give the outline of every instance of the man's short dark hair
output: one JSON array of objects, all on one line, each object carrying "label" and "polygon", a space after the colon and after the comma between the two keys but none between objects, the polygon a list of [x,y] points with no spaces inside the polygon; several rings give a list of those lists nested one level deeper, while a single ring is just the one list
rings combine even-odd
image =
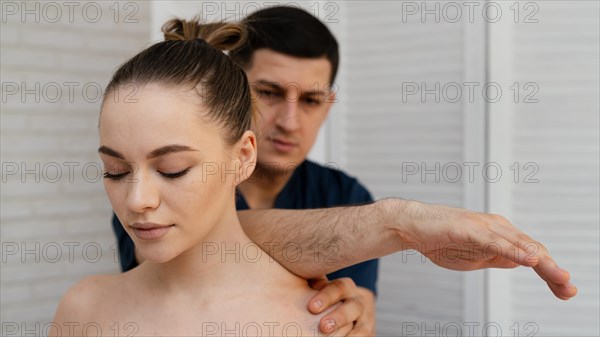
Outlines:
[{"label": "man's short dark hair", "polygon": [[248,29],[249,37],[246,44],[229,53],[233,60],[243,67],[248,67],[256,50],[266,48],[290,56],[305,58],[317,58],[326,57],[331,65],[331,75],[330,80],[332,84],[336,76],[339,63],[339,57],[338,44],[335,38],[326,26],[318,19],[309,13],[296,7],[284,6],[276,6],[260,10],[248,16],[244,21]]}]

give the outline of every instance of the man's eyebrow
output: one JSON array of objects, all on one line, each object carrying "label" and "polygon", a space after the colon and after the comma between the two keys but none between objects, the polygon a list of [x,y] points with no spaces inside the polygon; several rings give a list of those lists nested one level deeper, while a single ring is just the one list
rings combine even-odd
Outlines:
[{"label": "man's eyebrow", "polygon": [[267,86],[277,90],[283,90],[283,89],[279,83],[265,80],[259,80],[250,84],[257,84]]},{"label": "man's eyebrow", "polygon": [[326,96],[329,94],[325,91],[317,90],[311,90],[309,91],[305,91],[301,94],[304,96]]},{"label": "man's eyebrow", "polygon": [[[151,159],[168,154],[179,152],[194,151],[198,151],[186,145],[180,145],[174,144],[170,145],[164,146],[154,150],[147,155],[147,159]],[[107,146],[101,146],[98,150],[99,153],[103,153],[110,156],[125,160],[125,158],[123,155]]]},{"label": "man's eyebrow", "polygon": [[[256,84],[268,86],[276,90],[284,90],[284,86],[283,88],[279,83],[265,80],[259,80],[253,83]],[[302,91],[302,95],[305,96],[327,96],[329,91],[325,90],[308,90],[306,91]]]}]

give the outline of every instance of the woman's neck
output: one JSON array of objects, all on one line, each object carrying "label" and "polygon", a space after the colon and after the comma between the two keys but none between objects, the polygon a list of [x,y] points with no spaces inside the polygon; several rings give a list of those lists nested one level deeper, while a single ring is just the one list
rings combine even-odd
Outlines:
[{"label": "woman's neck", "polygon": [[185,300],[197,300],[208,301],[212,298],[216,299],[224,293],[231,294],[237,292],[243,293],[251,289],[256,289],[256,282],[266,283],[299,282],[305,282],[287,271],[251,241],[243,231],[235,210],[230,211],[199,244],[183,252],[173,259],[165,263],[144,262],[138,268],[153,293],[168,296],[172,296]]}]

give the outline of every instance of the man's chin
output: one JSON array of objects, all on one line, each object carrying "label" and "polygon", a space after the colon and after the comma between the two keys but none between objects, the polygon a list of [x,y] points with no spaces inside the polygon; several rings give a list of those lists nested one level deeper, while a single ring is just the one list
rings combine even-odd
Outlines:
[{"label": "man's chin", "polygon": [[285,174],[291,174],[304,160],[300,160],[277,158],[269,158],[264,160],[258,160],[257,165],[257,169],[262,173],[260,174],[265,174],[277,176]]}]

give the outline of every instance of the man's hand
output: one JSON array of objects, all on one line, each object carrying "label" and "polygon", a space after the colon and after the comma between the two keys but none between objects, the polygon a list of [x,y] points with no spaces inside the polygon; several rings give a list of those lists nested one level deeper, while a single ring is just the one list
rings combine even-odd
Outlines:
[{"label": "man's hand", "polygon": [[341,303],[335,310],[322,317],[319,323],[319,328],[321,332],[328,335],[333,332],[343,330],[350,331],[347,336],[375,336],[375,301],[374,296],[370,290],[357,287],[351,278],[341,278],[329,282],[325,276],[317,279],[310,280],[311,287],[320,291],[309,301],[308,308],[314,314],[319,314],[336,304]]},{"label": "man's hand", "polygon": [[[578,289],[569,282],[570,276],[567,270],[559,268],[544,246],[513,226],[507,219],[499,215],[474,212],[468,210],[411,201],[408,205],[404,204],[404,211],[411,215],[401,224],[396,224],[395,230],[399,240],[404,246],[399,250],[415,249],[441,267],[454,270],[472,270],[486,268],[513,268],[520,265],[532,268],[547,284],[556,297],[566,300],[576,295]],[[392,215],[396,207],[393,203],[401,200],[388,199],[387,212]]]}]

